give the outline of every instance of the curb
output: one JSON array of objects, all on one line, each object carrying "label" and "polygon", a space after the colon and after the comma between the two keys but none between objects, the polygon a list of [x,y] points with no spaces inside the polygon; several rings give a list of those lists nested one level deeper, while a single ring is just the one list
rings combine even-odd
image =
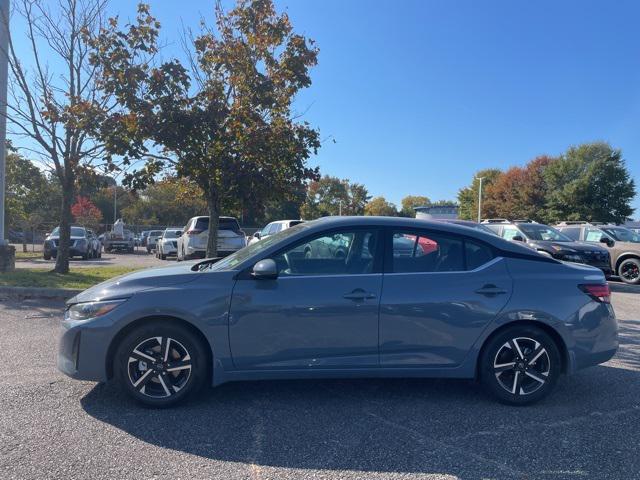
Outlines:
[{"label": "curb", "polygon": [[12,287],[0,286],[0,297],[27,298],[35,298],[58,299],[66,300],[82,292],[84,290],[78,289],[50,288],[30,287]]}]

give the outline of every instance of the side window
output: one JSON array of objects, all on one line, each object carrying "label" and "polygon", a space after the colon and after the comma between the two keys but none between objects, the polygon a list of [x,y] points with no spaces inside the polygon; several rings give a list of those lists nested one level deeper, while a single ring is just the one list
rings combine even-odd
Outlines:
[{"label": "side window", "polygon": [[392,245],[392,272],[397,273],[464,271],[464,253],[462,240],[439,234],[432,234],[426,235],[421,233],[405,231],[398,231],[393,234]]},{"label": "side window", "polygon": [[570,227],[568,228],[561,228],[560,231],[567,236],[573,240],[578,241],[580,238],[580,228]]},{"label": "side window", "polygon": [[373,272],[378,233],[374,231],[361,230],[333,233],[319,234],[283,251],[274,257],[278,267],[280,276],[365,274]]},{"label": "side window", "polygon": [[586,234],[585,241],[590,242],[599,242],[602,237],[604,236],[603,232],[598,229],[588,228]]},{"label": "side window", "polygon": [[491,261],[494,257],[492,249],[486,245],[475,242],[471,240],[465,240],[465,252],[466,256],[467,270],[473,270]]},{"label": "side window", "polygon": [[523,236],[519,231],[517,228],[510,226],[505,226],[502,233],[502,237],[507,240],[511,240],[516,236]]}]

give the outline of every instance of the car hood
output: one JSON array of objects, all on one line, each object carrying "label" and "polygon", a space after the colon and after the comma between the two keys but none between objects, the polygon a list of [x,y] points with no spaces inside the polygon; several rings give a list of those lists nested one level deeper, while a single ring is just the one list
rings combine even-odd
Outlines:
[{"label": "car hood", "polygon": [[180,265],[146,269],[115,277],[92,287],[82,292],[70,299],[67,303],[70,304],[82,302],[128,297],[138,292],[154,288],[164,287],[191,282],[199,277],[200,273],[192,271],[191,268],[194,262],[187,262]]},{"label": "car hood", "polygon": [[629,242],[621,241],[617,241],[616,239],[614,247],[621,250],[626,250],[631,251],[640,252],[640,243]]},{"label": "car hood", "polygon": [[606,249],[597,245],[580,242],[568,242],[546,241],[537,241],[530,241],[529,244],[534,247],[540,248],[551,251],[558,251],[562,250],[566,251],[589,252],[596,251],[606,253]]},{"label": "car hood", "polygon": [[[72,241],[76,240],[85,239],[85,237],[81,236],[71,236],[70,239]],[[59,240],[59,236],[48,236],[50,237],[46,237],[46,240]]]}]

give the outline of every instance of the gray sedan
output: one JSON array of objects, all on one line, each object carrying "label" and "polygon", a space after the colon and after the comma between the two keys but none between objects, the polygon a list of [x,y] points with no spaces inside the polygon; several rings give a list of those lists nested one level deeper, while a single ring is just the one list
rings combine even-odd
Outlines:
[{"label": "gray sedan", "polygon": [[609,289],[601,271],[589,266],[565,263],[538,254],[529,249],[484,232],[453,224],[412,219],[377,217],[333,217],[300,224],[247,247],[217,262],[213,259],[136,272],[93,287],[68,301],[58,360],[59,369],[75,379],[102,381],[114,379],[134,398],[151,406],[167,406],[187,398],[205,384],[217,385],[229,381],[259,379],[374,377],[437,377],[476,378],[500,401],[515,404],[531,403],[549,395],[560,375],[609,360],[618,348],[617,324],[609,299]]}]

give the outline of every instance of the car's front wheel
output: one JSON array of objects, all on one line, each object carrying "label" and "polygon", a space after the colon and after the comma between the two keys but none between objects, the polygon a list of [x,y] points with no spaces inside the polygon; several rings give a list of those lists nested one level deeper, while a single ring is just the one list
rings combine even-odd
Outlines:
[{"label": "car's front wheel", "polygon": [[621,279],[626,283],[631,284],[640,284],[640,260],[633,258],[628,258],[621,262],[618,268],[618,274]]},{"label": "car's front wheel", "polygon": [[560,352],[555,342],[547,333],[540,329],[532,326],[514,326],[508,328],[489,339],[483,350],[480,359],[480,374],[481,382],[488,391],[502,402],[517,405],[530,404],[543,398],[552,391],[560,375],[562,366]]},{"label": "car's front wheel", "polygon": [[172,406],[198,391],[204,384],[209,371],[207,350],[198,337],[187,329],[164,321],[144,325],[131,331],[119,344],[114,359],[114,370],[117,380],[128,394],[141,403],[155,407],[165,407]]}]

